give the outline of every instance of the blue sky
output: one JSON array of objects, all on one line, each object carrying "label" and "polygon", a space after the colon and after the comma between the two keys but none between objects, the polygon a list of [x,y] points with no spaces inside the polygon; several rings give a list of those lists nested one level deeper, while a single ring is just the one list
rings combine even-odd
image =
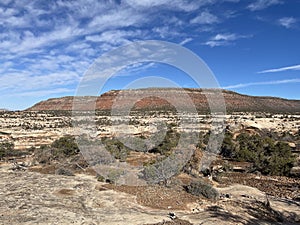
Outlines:
[{"label": "blue sky", "polygon": [[[59,96],[74,95],[77,87],[85,72],[94,61],[104,53],[124,45],[140,40],[162,40],[177,43],[193,51],[204,60],[214,73],[221,87],[242,93],[253,95],[276,96],[285,98],[300,99],[300,26],[300,0],[158,0],[108,0],[104,1],[88,0],[68,1],[58,0],[54,1],[28,0],[17,1],[9,0],[0,0],[0,108],[17,109],[24,109],[41,100]],[[183,87],[196,87],[192,80],[185,74],[175,68],[161,64],[150,63],[130,67],[116,74],[106,85],[102,91],[121,88],[138,78],[149,76],[159,76],[171,79]]]}]

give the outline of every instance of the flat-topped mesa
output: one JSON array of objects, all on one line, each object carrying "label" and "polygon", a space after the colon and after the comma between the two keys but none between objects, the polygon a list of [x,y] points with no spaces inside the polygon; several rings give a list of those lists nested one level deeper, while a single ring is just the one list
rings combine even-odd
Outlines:
[{"label": "flat-topped mesa", "polygon": [[[209,111],[209,108],[207,100],[208,95],[216,95],[221,92],[224,97],[227,111],[232,112],[259,112],[282,113],[300,113],[300,100],[291,100],[274,97],[263,97],[244,95],[232,91],[216,89],[200,89],[162,88],[148,88],[146,89],[113,90],[105,93],[98,97],[94,96],[86,96],[76,97],[76,98],[70,96],[50,99],[38,103],[26,110],[29,111],[40,111],[71,110],[73,109],[73,103],[74,99],[79,103],[75,105],[77,110],[111,110],[113,106],[119,108],[125,108],[133,104],[134,105],[133,109],[142,110],[175,109],[175,105],[184,108],[194,107],[200,111]],[[188,100],[186,99],[188,95],[194,104],[192,107]],[[168,102],[167,99],[172,99],[172,102]],[[216,101],[220,101],[220,99],[216,99]]]},{"label": "flat-topped mesa", "polygon": [[78,103],[78,109],[83,110],[88,110],[98,97],[94,96],[86,96],[76,97],[76,98],[72,96],[65,96],[67,97],[55,98],[51,98],[47,100],[43,101],[42,101],[27,109],[26,111],[56,111],[63,110],[67,111],[72,110],[73,106],[73,103],[74,99],[78,99],[78,102],[82,104],[80,106]]}]

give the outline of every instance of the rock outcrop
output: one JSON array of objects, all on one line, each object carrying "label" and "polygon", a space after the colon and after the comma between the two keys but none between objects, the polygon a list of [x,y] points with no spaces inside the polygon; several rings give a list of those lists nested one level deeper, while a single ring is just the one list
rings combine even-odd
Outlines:
[{"label": "rock outcrop", "polygon": [[[193,89],[159,88],[152,88],[150,89],[113,90],[105,93],[98,97],[94,96],[70,97],[55,98],[40,102],[29,108],[28,111],[62,110],[72,110],[74,98],[80,103],[76,105],[78,110],[90,110],[94,109],[101,110],[110,110],[114,104],[121,109],[133,104],[135,110],[140,110],[174,109],[174,103],[183,109],[191,107],[187,100],[188,95],[193,102],[198,111],[208,111],[209,107],[207,99],[207,96],[215,96],[215,100],[214,104],[217,105],[220,99],[216,93],[220,93],[220,90],[212,89]],[[290,100],[273,97],[265,97],[249,96],[226,90],[221,90],[224,97],[227,111],[234,112],[263,112],[278,113],[282,112],[287,113],[296,113],[300,112],[300,100]],[[172,103],[168,102],[167,99],[172,99]]]}]

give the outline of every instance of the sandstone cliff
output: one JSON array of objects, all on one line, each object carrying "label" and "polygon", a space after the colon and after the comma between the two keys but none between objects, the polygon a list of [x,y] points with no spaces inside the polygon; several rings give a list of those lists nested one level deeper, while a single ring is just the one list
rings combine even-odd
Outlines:
[{"label": "sandstone cliff", "polygon": [[[141,110],[172,109],[174,109],[174,105],[167,101],[166,99],[174,99],[177,105],[183,108],[189,108],[190,106],[186,100],[187,94],[188,94],[198,110],[203,111],[208,111],[207,95],[216,95],[217,90],[211,89],[187,89],[165,88],[153,88],[149,89],[114,90],[105,93],[98,97],[92,96],[76,97],[80,102],[78,109],[83,110],[89,110],[95,108],[99,110],[110,110],[116,99],[118,99],[117,103],[118,107],[125,107],[135,101],[134,109]],[[273,97],[265,97],[249,96],[226,90],[222,90],[226,105],[227,111],[234,112],[269,112],[278,113],[282,112],[287,113],[296,113],[300,112],[300,100],[291,100]],[[74,97],[68,96],[69,97],[55,98],[40,102],[26,110],[31,111],[62,110],[72,110]],[[141,97],[146,93],[147,93],[145,98]],[[217,97],[216,101],[220,101]]]}]

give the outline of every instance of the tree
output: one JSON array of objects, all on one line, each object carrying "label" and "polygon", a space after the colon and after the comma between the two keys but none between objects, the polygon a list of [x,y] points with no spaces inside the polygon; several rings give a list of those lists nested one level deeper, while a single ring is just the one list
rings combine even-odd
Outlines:
[{"label": "tree", "polygon": [[252,162],[255,169],[267,175],[288,175],[292,167],[295,160],[295,156],[293,156],[290,146],[285,142],[275,140],[269,136],[261,136],[257,134],[253,135],[244,132],[238,135],[235,141],[230,133],[226,132],[225,135],[221,150],[221,155],[240,161],[245,162]]},{"label": "tree", "polygon": [[222,142],[221,150],[220,154],[225,157],[231,158],[235,157],[235,146],[233,140],[233,136],[230,132],[226,131],[224,135],[223,144]]},{"label": "tree", "polygon": [[78,154],[80,151],[78,146],[76,142],[75,143],[75,138],[69,135],[59,138],[59,139],[54,141],[51,145],[52,148],[56,148],[59,152],[61,152],[66,156],[70,156]]},{"label": "tree", "polygon": [[11,156],[9,155],[13,154],[14,150],[14,144],[10,142],[4,142],[0,143],[0,159],[4,157]]}]

